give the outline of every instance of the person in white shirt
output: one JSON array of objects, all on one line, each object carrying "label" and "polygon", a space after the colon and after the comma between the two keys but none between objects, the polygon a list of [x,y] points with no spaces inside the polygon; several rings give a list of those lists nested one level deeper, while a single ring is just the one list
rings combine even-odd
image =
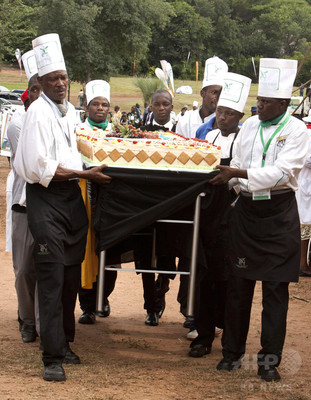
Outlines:
[{"label": "person in white shirt", "polygon": [[258,374],[264,381],[277,381],[281,379],[277,368],[280,364],[286,332],[286,323],[289,295],[288,290],[289,282],[298,282],[300,254],[300,227],[295,194],[299,173],[304,164],[308,148],[308,134],[304,123],[289,115],[287,111],[297,70],[297,61],[281,59],[261,59],[257,102],[258,116],[251,117],[245,121],[238,137],[236,154],[229,166],[218,166],[220,173],[210,180],[210,184],[222,184],[228,182],[239,185],[240,196],[233,209],[230,221],[230,253],[231,267],[228,285],[225,324],[223,339],[223,358],[217,366],[218,370],[232,371],[241,367],[241,360],[245,352],[245,347],[249,325],[254,288],[257,280],[262,281],[262,315],[261,348],[257,355]]},{"label": "person in white shirt", "polygon": [[[198,285],[199,283],[197,306],[195,310],[195,324],[198,335],[193,341],[190,346],[189,356],[194,357],[201,357],[211,352],[212,344],[215,336],[216,328],[223,328],[224,324],[226,289],[228,278],[228,224],[231,208],[230,204],[232,200],[227,191],[227,197],[221,221],[214,231],[215,244],[211,252],[212,258],[206,269],[198,266]],[[227,73],[224,77],[224,86],[219,99],[216,111],[216,121],[219,128],[208,133],[206,139],[213,144],[221,147],[221,165],[229,165],[236,151],[236,141],[239,131],[239,122],[243,115],[244,108],[248,97],[251,83],[251,79],[241,75],[233,73]]]},{"label": "person in white shirt", "polygon": [[80,279],[81,263],[84,257],[88,221],[78,182],[79,178],[91,179],[100,183],[109,183],[111,179],[102,173],[104,166],[83,170],[81,157],[77,150],[75,132],[75,108],[65,100],[68,83],[68,79],[58,34],[49,34],[34,39],[33,44],[38,70],[38,79],[43,89],[42,95],[28,108],[18,144],[14,166],[15,170],[27,183],[26,188],[27,214],[29,227],[34,239],[34,256],[37,279],[41,341],[43,349],[42,358],[44,365],[43,379],[50,381],[63,381],[67,379],[61,363],[79,364],[81,359],[69,348],[69,342],[73,342],[75,331],[74,310]]},{"label": "person in white shirt", "polygon": [[[109,83],[103,80],[94,80],[86,83],[86,99],[88,116],[85,122],[80,125],[80,129],[83,128],[87,130],[91,130],[95,128],[110,131],[111,129],[111,124],[107,119],[110,106],[110,87]],[[97,278],[90,289],[80,286],[79,291],[79,299],[80,307],[83,312],[79,318],[78,322],[82,324],[94,324],[96,320],[96,315],[100,317],[108,317],[110,314],[110,306],[108,298],[114,289],[117,276],[117,272],[111,271],[105,271],[104,295],[102,312],[96,312]],[[91,182],[87,182],[87,192],[91,208],[90,213],[91,217],[89,223],[89,232],[93,230],[93,215],[92,211],[96,206],[96,186]],[[95,249],[95,244],[91,242],[96,238],[91,234],[89,234],[87,244],[91,249]],[[89,261],[86,256],[85,260],[86,264],[84,268],[88,268],[88,261],[94,267],[93,263],[98,262],[97,258],[93,259],[91,256]],[[120,264],[115,265],[120,269]],[[82,271],[84,266],[82,263]],[[84,283],[82,279],[81,285]]]},{"label": "person in white shirt", "polygon": [[206,60],[204,76],[202,87],[200,94],[202,98],[202,104],[198,109],[187,111],[183,117],[178,119],[178,122],[176,128],[176,132],[188,138],[192,138],[196,137],[196,132],[199,127],[213,118],[215,119],[215,112],[219,96],[222,89],[223,81],[223,76],[228,70],[227,64],[222,60],[217,57],[213,57]]},{"label": "person in white shirt", "polygon": [[[36,282],[34,261],[33,257],[34,241],[28,226],[27,217],[27,211],[25,193],[25,187],[26,183],[16,172],[14,168],[14,162],[20,133],[24,122],[25,112],[16,111],[13,116],[8,127],[8,138],[10,143],[12,168],[14,173],[14,180],[12,194],[12,257],[15,276],[15,285],[18,302],[18,310],[21,335],[23,342],[27,343],[35,341],[37,336],[36,326],[35,299],[35,292]],[[41,86],[37,79],[38,75],[36,73],[29,78],[27,95],[23,94],[24,102],[28,99],[29,105],[41,95]]]},{"label": "person in white shirt", "polygon": [[296,192],[296,196],[301,228],[301,249],[300,268],[299,275],[306,277],[311,277],[311,269],[310,260],[308,260],[309,245],[311,237],[311,200],[311,136],[310,131],[308,128],[309,139],[309,143],[308,156],[302,169],[299,175],[298,184],[298,189]]}]

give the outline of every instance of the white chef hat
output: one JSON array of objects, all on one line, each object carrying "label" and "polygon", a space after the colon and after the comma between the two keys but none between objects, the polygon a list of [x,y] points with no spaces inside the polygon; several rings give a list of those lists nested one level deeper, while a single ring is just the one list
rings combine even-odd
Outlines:
[{"label": "white chef hat", "polygon": [[31,77],[38,73],[38,70],[36,62],[35,55],[33,50],[30,50],[22,55],[22,60],[25,71],[28,81],[32,78]]},{"label": "white chef hat", "polygon": [[228,72],[224,76],[224,83],[218,102],[217,106],[222,106],[230,108],[243,113],[244,108],[249,94],[251,83],[251,79],[242,75],[234,73]]},{"label": "white chef hat", "polygon": [[109,83],[103,80],[95,80],[88,82],[86,85],[86,94],[87,104],[89,104],[94,98],[99,97],[103,97],[107,99],[110,103],[110,87]]},{"label": "white chef hat", "polygon": [[223,86],[223,77],[226,72],[228,72],[228,66],[225,61],[221,60],[219,57],[215,56],[206,60],[205,64],[204,77],[203,81],[202,88],[213,85],[218,85]]},{"label": "white chef hat", "polygon": [[297,71],[298,60],[267,58],[261,58],[260,61],[259,75],[258,96],[273,98],[288,99],[291,97],[294,83]]},{"label": "white chef hat", "polygon": [[193,105],[194,107],[198,107],[198,101],[193,101]]},{"label": "white chef hat", "polygon": [[32,43],[35,55],[37,65],[38,69],[38,74],[40,77],[49,73],[60,70],[66,70],[66,68],[63,55],[60,41],[58,33],[52,33],[41,36],[33,40]]}]

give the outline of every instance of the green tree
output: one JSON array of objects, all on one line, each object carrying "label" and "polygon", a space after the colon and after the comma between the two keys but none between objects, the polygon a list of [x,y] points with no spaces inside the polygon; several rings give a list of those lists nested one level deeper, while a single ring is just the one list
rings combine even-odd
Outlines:
[{"label": "green tree", "polygon": [[267,57],[276,57],[293,56],[294,52],[299,50],[305,40],[311,41],[311,28],[310,24],[311,12],[311,8],[305,0],[272,0],[264,2],[256,0],[251,7],[253,18],[249,24],[243,26],[244,35],[247,39],[244,43],[244,55],[261,55]]},{"label": "green tree", "polygon": [[[39,33],[57,32],[60,36],[70,78],[81,82],[98,78],[107,79],[112,74],[120,73],[131,70],[131,64],[135,51],[137,64],[145,58],[151,37],[152,26],[157,22],[163,27],[168,21],[171,8],[164,0],[146,0],[142,2],[138,0],[119,0],[117,10],[115,2],[107,0],[96,0],[92,1],[80,0],[68,0],[64,2],[60,0],[41,0],[42,11],[40,19]],[[64,16],[60,20],[59,15]]]},{"label": "green tree", "polygon": [[[68,0],[64,2],[60,0],[41,0],[41,9],[38,35],[55,32],[59,34],[68,72],[70,79],[82,82],[90,80],[93,74],[96,76],[95,72],[99,63],[103,73],[107,72],[104,58],[100,64],[99,61],[103,56],[98,33],[96,27],[96,18],[100,13],[102,9],[95,2],[89,1],[88,5],[72,0]],[[62,18],[58,17],[62,14]]]},{"label": "green tree", "polygon": [[177,0],[170,3],[174,8],[174,14],[171,18],[169,23],[164,29],[160,27],[154,27],[153,35],[149,53],[149,64],[159,66],[160,59],[165,59],[171,63],[176,76],[180,76],[187,68],[186,63],[189,52],[193,64],[194,60],[205,59],[206,49],[206,43],[209,43],[209,38],[212,32],[212,20],[208,17],[202,16],[196,12],[194,7],[190,5],[185,1],[181,0]]},{"label": "green tree", "polygon": [[22,0],[1,0],[0,3],[0,62],[2,61],[8,63],[16,63],[15,53],[15,49],[19,48],[22,53],[31,49],[32,45],[31,41],[36,36],[37,28],[37,15],[38,7],[35,6],[31,7],[24,4]]}]

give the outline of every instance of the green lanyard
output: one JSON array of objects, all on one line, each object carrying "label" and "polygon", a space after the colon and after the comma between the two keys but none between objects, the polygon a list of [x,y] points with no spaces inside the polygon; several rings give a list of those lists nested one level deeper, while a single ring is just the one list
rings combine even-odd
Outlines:
[{"label": "green lanyard", "polygon": [[261,167],[264,167],[265,165],[266,155],[271,142],[276,135],[281,131],[288,121],[290,117],[288,114],[286,118],[282,123],[275,131],[271,136],[267,142],[266,145],[264,142],[262,129],[262,125],[260,128],[260,135],[262,144],[264,149],[262,159],[262,163]]}]

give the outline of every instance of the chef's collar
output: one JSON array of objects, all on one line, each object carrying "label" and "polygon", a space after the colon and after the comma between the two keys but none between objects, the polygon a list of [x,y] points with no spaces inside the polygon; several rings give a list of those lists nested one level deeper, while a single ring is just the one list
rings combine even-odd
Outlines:
[{"label": "chef's collar", "polygon": [[276,125],[281,121],[284,116],[285,116],[286,112],[284,113],[278,117],[270,121],[260,121],[261,128],[262,127],[268,127],[272,125]]}]

